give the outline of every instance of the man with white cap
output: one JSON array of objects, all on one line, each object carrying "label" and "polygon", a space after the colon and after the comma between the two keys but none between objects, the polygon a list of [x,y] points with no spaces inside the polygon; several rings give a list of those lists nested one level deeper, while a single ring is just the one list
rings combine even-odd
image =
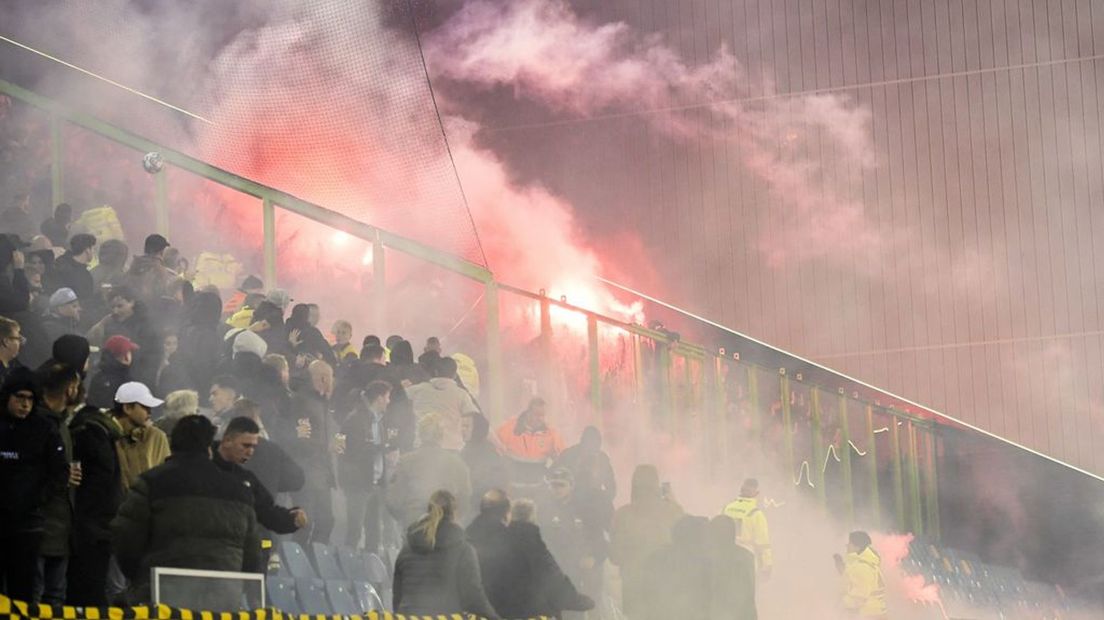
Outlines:
[{"label": "man with white cap", "polygon": [[49,311],[43,321],[43,327],[51,343],[66,334],[83,335],[79,327],[81,312],[81,306],[77,294],[70,288],[60,288],[52,294],[49,300]]},{"label": "man with white cap", "polygon": [[163,431],[152,424],[151,410],[163,404],[162,400],[154,397],[147,386],[139,382],[128,382],[119,387],[115,396],[115,403],[112,413],[123,432],[122,438],[116,443],[124,487],[128,489],[135,483],[141,474],[163,463],[168,457],[170,453],[168,438]]}]

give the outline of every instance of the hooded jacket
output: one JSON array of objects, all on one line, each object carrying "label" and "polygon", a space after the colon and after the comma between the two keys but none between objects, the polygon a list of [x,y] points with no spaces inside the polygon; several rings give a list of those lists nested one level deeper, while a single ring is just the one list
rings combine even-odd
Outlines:
[{"label": "hooded jacket", "polygon": [[884,618],[887,613],[884,579],[881,570],[881,558],[869,545],[861,553],[849,552],[844,560],[844,590],[843,601],[845,609],[865,618]]},{"label": "hooded jacket", "polygon": [[468,413],[479,413],[479,409],[469,393],[458,385],[454,379],[438,377],[425,382],[412,385],[406,389],[406,393],[412,404],[416,419],[420,420],[424,416],[430,413],[436,413],[442,416],[445,424],[445,438],[443,446],[458,449],[464,444],[460,432],[460,417]]},{"label": "hooded jacket", "polygon": [[769,534],[768,524],[765,514],[758,506],[758,499],[754,497],[740,497],[723,508],[723,514],[741,523],[738,541],[751,549],[755,555],[758,569],[769,571],[773,565],[773,556]]},{"label": "hooded jacket", "polygon": [[8,386],[17,388],[0,392],[3,402],[0,408],[0,495],[5,499],[0,504],[0,535],[7,536],[24,532],[42,531],[45,522],[44,509],[52,491],[65,484],[68,466],[61,438],[52,422],[35,412],[19,420],[5,411],[9,395],[23,388],[10,381]]},{"label": "hooded jacket", "polygon": [[499,616],[484,592],[479,564],[475,550],[465,539],[463,530],[453,523],[444,520],[438,528],[435,545],[431,545],[424,532],[417,530],[417,524],[411,526],[407,531],[405,544],[396,560],[393,588],[393,606],[397,613],[418,616],[463,613],[470,613],[491,620],[498,620]]}]

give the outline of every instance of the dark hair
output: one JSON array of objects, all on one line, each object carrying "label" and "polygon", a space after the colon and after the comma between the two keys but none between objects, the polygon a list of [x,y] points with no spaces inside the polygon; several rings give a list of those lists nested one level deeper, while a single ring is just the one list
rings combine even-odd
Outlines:
[{"label": "dark hair", "polygon": [[362,392],[363,398],[369,402],[371,402],[384,395],[392,393],[392,386],[386,381],[371,381]]},{"label": "dark hair", "polygon": [[251,417],[239,416],[230,420],[223,434],[224,439],[240,434],[259,434],[261,429]]},{"label": "dark hair", "polygon": [[308,304],[301,303],[294,305],[286,322],[287,326],[292,326],[301,327],[309,324],[309,315],[310,309]]},{"label": "dark hair", "polygon": [[439,346],[440,342],[439,338],[435,336],[432,336],[427,339],[426,343],[427,347],[428,345]]},{"label": "dark hair", "polygon": [[377,344],[372,345],[368,345],[363,348],[361,354],[361,359],[365,361],[378,361],[383,359],[385,352],[384,348]]},{"label": "dark hair", "polygon": [[72,254],[80,254],[95,246],[97,242],[96,237],[90,234],[84,233],[73,235],[69,242],[69,248]]},{"label": "dark hair", "polygon": [[186,324],[190,326],[203,327],[216,327],[222,312],[222,302],[218,295],[211,292],[202,291],[194,294],[187,307],[187,313]]},{"label": "dark hair", "polygon": [[393,334],[387,338],[386,343],[386,347],[393,350],[398,343],[404,340],[401,335]]},{"label": "dark hair", "polygon": [[57,396],[64,395],[65,390],[72,384],[80,381],[81,378],[76,369],[64,364],[56,363],[47,368],[42,375],[41,382],[41,387],[43,394],[51,396]]},{"label": "dark hair", "polygon": [[52,346],[52,356],[55,361],[69,366],[79,373],[83,373],[85,366],[90,355],[90,343],[85,337],[73,334],[65,334],[56,339]]},{"label": "dark hair", "polygon": [[102,266],[114,269],[120,269],[125,265],[129,252],[128,246],[123,241],[112,239],[107,239],[100,245],[98,255],[98,261]]},{"label": "dark hair", "polygon": [[173,454],[195,454],[206,453],[214,440],[217,429],[207,417],[192,414],[182,417],[173,428],[170,439],[170,448]]},{"label": "dark hair", "polygon": [[254,275],[248,275],[243,281],[239,289],[243,291],[249,290],[264,289],[264,282]]},{"label": "dark hair", "polygon": [[139,300],[132,289],[125,285],[123,286],[113,286],[108,297],[109,301],[110,300],[120,297],[128,301],[135,302]]},{"label": "dark hair", "polygon": [[434,364],[432,373],[434,377],[445,378],[454,378],[457,374],[458,366],[455,360],[450,357],[442,357]]},{"label": "dark hair", "polygon": [[362,341],[362,347],[376,346],[380,346],[382,350],[382,344],[380,338],[376,335],[366,335]]},{"label": "dark hair", "polygon": [[418,358],[418,365],[427,371],[431,373],[434,366],[441,358],[439,353],[433,350],[422,353]]},{"label": "dark hair", "polygon": [[278,327],[283,325],[283,310],[273,303],[266,300],[258,303],[253,312],[252,321],[257,322],[264,320],[269,322],[271,327]]},{"label": "dark hair", "polygon": [[245,297],[241,307],[257,308],[259,304],[265,301],[265,295],[261,293],[248,293]]},{"label": "dark hair", "polygon": [[867,547],[871,546],[872,542],[871,538],[867,532],[863,531],[854,531],[849,534],[849,543],[862,550],[866,549]]},{"label": "dark hair", "polygon": [[144,253],[147,255],[154,255],[170,247],[170,244],[165,237],[159,234],[152,234],[147,236],[144,242]]},{"label": "dark hair", "polygon": [[72,207],[69,203],[62,202],[57,205],[54,210],[54,217],[63,219],[66,221],[70,220],[72,215]]},{"label": "dark hair", "polygon": [[238,379],[232,375],[220,375],[212,380],[211,386],[217,386],[228,389],[240,394],[240,389]]},{"label": "dark hair", "polygon": [[511,505],[510,500],[506,492],[498,488],[494,488],[487,491],[482,497],[480,501],[480,511],[481,513],[497,520],[504,520],[509,513]]}]

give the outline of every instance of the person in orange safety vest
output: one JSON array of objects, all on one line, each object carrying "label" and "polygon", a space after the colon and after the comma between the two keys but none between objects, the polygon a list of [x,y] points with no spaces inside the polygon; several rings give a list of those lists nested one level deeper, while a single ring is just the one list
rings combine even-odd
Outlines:
[{"label": "person in orange safety vest", "polygon": [[544,400],[538,397],[531,400],[527,409],[518,415],[509,419],[497,429],[496,435],[505,453],[515,464],[515,482],[523,484],[529,482],[536,484],[542,483],[547,463],[564,451],[564,444],[558,432],[550,427],[546,421],[546,412],[547,406]]}]

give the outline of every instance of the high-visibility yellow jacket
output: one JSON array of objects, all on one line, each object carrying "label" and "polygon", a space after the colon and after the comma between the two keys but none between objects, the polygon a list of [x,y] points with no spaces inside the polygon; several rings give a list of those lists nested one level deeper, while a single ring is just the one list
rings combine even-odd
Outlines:
[{"label": "high-visibility yellow jacket", "polygon": [[740,533],[736,540],[755,553],[757,569],[761,571],[772,569],[773,559],[767,520],[763,511],[759,509],[757,498],[740,497],[726,506],[723,513],[741,524]]},{"label": "high-visibility yellow jacket", "polygon": [[865,618],[885,618],[887,613],[885,593],[885,585],[880,566],[881,562],[880,557],[870,546],[860,553],[849,552],[844,561],[844,590],[843,601],[845,609]]}]

